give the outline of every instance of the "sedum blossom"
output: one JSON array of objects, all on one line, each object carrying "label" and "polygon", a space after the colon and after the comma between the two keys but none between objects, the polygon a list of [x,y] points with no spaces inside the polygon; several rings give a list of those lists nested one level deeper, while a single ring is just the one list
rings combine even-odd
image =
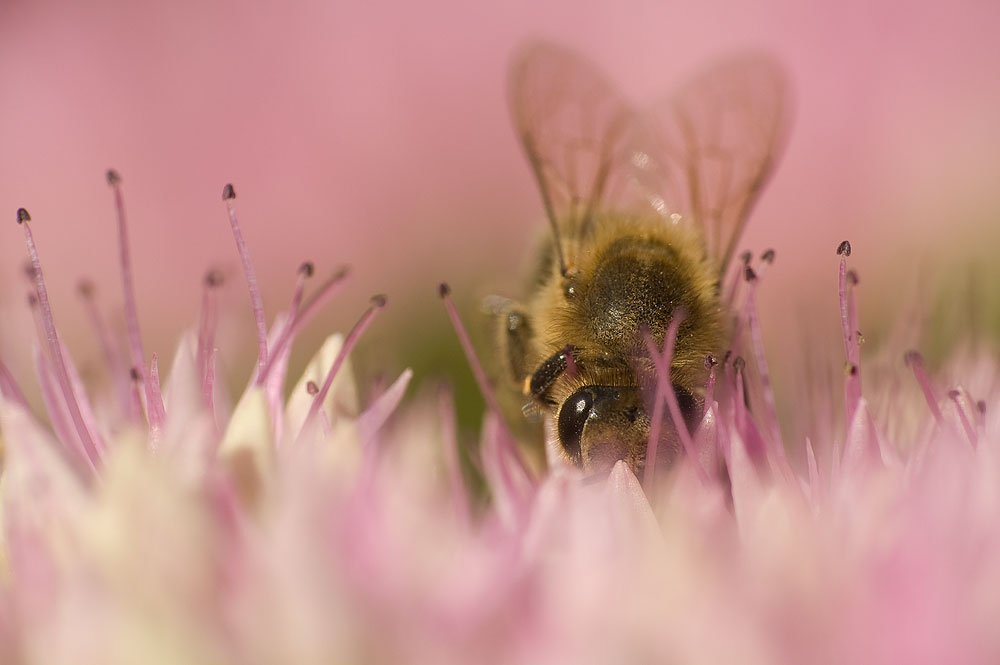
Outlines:
[{"label": "sedum blossom", "polygon": [[[36,250],[28,234],[42,343],[35,357],[47,414],[37,418],[8,372],[0,364],[0,544],[0,663],[102,663],[996,663],[1000,656],[1000,437],[995,413],[997,362],[988,355],[958,357],[943,375],[963,378],[947,393],[914,351],[902,362],[873,357],[871,377],[864,387],[849,246],[841,246],[839,280],[845,356],[842,424],[800,443],[782,437],[797,424],[778,419],[754,302],[769,259],[757,262],[732,287],[739,319],[733,343],[748,355],[711,362],[705,412],[698,428],[680,433],[688,453],[662,478],[638,478],[621,461],[606,478],[588,478],[561,461],[550,430],[548,473],[533,471],[494,407],[487,410],[477,450],[461,454],[448,390],[400,405],[411,376],[409,370],[363,407],[350,370],[348,352],[386,301],[378,296],[350,333],[328,337],[290,391],[284,391],[288,353],[296,334],[345,275],[338,272],[306,300],[303,287],[313,268],[304,266],[288,311],[267,326],[228,186],[224,196],[250,289],[259,334],[256,370],[233,407],[215,377],[216,275],[208,276],[201,322],[182,336],[162,383],[156,355],[147,362],[139,339],[130,339],[131,377],[109,359],[114,388],[108,397],[86,391],[57,335]],[[444,286],[440,292],[491,404],[495,404]],[[667,415],[677,407],[666,376],[657,376],[657,403]],[[656,367],[670,367],[670,347],[649,349]],[[125,238],[120,179],[111,180]],[[481,477],[490,500],[479,499],[471,476]]]}]

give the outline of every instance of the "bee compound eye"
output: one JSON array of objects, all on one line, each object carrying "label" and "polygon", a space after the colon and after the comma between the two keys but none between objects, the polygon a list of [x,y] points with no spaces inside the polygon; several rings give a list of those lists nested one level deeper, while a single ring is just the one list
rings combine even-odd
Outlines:
[{"label": "bee compound eye", "polygon": [[569,456],[577,462],[581,461],[581,440],[585,424],[592,414],[594,405],[594,391],[588,387],[584,387],[572,394],[563,404],[559,412],[557,425],[560,442]]}]

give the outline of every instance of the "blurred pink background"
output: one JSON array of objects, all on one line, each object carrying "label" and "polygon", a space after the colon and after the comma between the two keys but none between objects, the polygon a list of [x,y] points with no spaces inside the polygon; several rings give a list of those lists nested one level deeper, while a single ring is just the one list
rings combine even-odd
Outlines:
[{"label": "blurred pink background", "polygon": [[[418,2],[174,2],[0,0],[0,213],[10,223],[0,226],[0,348],[21,376],[30,369],[20,332],[31,324],[24,310],[23,243],[13,217],[18,205],[30,209],[59,322],[79,357],[97,354],[73,290],[78,277],[93,277],[109,310],[120,306],[113,211],[103,172],[113,166],[124,176],[146,349],[170,355],[177,333],[196,319],[201,275],[209,265],[222,265],[232,277],[226,300],[242,331],[240,353],[254,353],[247,295],[220,197],[225,182],[236,184],[238,212],[262,281],[269,316],[285,307],[299,261],[313,259],[321,274],[342,262],[354,266],[356,279],[310,335],[351,324],[372,292],[387,291],[391,302],[368,347],[406,336],[413,347],[446,320],[434,294],[437,281],[449,279],[458,294],[515,293],[529,248],[544,229],[540,201],[507,119],[504,80],[509,54],[521,40],[540,35],[589,53],[636,101],[653,97],[719,53],[747,46],[768,48],[784,61],[796,86],[797,108],[790,146],[751,223],[747,243],[759,249],[775,246],[779,255],[764,308],[825,298],[835,332],[834,247],[850,237],[862,276],[885,275],[888,286],[910,274],[909,256],[925,259],[941,247],[958,256],[995,245],[1000,196],[1000,45],[1000,4],[993,2],[801,2],[794,0],[671,2],[639,0],[476,3],[452,0]],[[764,326],[780,327],[786,319],[773,313]],[[873,285],[861,298],[878,299]],[[991,242],[971,242],[986,231]]]}]

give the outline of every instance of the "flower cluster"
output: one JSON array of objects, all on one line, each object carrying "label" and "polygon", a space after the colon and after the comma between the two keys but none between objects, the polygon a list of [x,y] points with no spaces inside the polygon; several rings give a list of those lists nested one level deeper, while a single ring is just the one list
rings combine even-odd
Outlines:
[{"label": "flower cluster", "polygon": [[[489,490],[488,504],[475,500],[461,464],[450,392],[398,409],[409,380],[409,370],[361,409],[347,359],[352,346],[386,301],[378,296],[347,337],[329,337],[286,398],[287,355],[297,334],[347,274],[341,270],[305,298],[312,265],[304,264],[288,310],[268,327],[228,185],[223,195],[249,287],[259,339],[256,370],[234,408],[216,378],[217,274],[206,277],[201,320],[181,340],[162,384],[156,353],[147,364],[136,317],[120,179],[111,173],[121,236],[130,361],[122,360],[93,307],[114,389],[107,395],[88,394],[58,336],[26,210],[17,212],[31,256],[35,315],[42,333],[36,363],[48,426],[33,414],[11,374],[0,364],[0,431],[4,460],[0,480],[0,662],[7,663],[751,663],[992,663],[1000,660],[1000,529],[1000,431],[992,408],[997,394],[995,359],[957,362],[953,371],[968,382],[942,396],[914,351],[905,358],[924,400],[888,399],[876,418],[862,390],[860,343],[848,244],[839,249],[844,352],[844,426],[801,444],[783,441],[755,307],[755,294],[773,254],[750,261],[728,290],[739,314],[734,346],[750,353],[712,363],[701,425],[679,433],[687,453],[665,479],[636,478],[623,462],[595,482],[551,456],[548,474],[533,473],[493,406],[487,412],[473,465]],[[662,370],[655,405],[669,415],[678,406]],[[649,349],[658,368],[670,367],[670,331],[664,351]],[[471,357],[471,347],[443,286],[446,307]]]}]

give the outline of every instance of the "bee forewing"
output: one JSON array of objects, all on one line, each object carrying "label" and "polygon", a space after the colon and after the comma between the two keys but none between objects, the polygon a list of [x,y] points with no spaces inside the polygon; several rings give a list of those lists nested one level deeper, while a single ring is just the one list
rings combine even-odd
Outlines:
[{"label": "bee forewing", "polygon": [[720,61],[650,108],[630,139],[633,173],[650,200],[665,215],[675,214],[700,226],[705,240],[707,255],[717,263],[721,274],[727,270],[747,218],[783,149],[790,119],[789,93],[784,71],[774,60],[763,54],[747,53]]},{"label": "bee forewing", "polygon": [[628,139],[635,114],[610,82],[595,66],[569,50],[547,43],[537,43],[525,47],[514,60],[509,79],[509,99],[515,127],[536,177],[550,222],[557,237],[581,232],[587,227],[593,214],[608,205],[608,198],[622,184],[617,181],[628,173]]}]

